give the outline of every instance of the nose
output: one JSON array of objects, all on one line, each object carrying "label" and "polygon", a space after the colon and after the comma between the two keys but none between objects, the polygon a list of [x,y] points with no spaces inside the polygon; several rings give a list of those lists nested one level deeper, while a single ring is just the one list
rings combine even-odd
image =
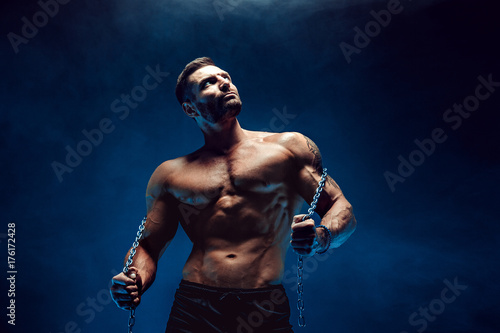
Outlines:
[{"label": "nose", "polygon": [[220,86],[220,90],[224,92],[226,92],[228,91],[230,86],[229,81],[229,79],[224,77],[220,77],[222,81],[221,80]]}]

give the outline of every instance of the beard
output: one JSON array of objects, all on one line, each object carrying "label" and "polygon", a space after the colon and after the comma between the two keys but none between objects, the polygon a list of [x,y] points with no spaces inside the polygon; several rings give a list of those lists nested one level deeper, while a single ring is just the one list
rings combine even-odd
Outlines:
[{"label": "beard", "polygon": [[223,114],[228,117],[236,117],[241,112],[242,104],[241,100],[240,100],[239,96],[236,97],[222,102],[224,103],[222,107],[223,111]]},{"label": "beard", "polygon": [[212,123],[217,123],[224,120],[238,116],[241,111],[242,105],[241,99],[236,95],[230,99],[224,100],[224,97],[214,100],[206,104],[197,103],[197,107],[201,114],[203,118]]}]

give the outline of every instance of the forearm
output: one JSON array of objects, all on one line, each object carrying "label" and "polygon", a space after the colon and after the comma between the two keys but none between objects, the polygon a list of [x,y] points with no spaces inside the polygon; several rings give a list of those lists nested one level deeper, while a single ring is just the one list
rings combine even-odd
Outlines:
[{"label": "forearm", "polygon": [[[157,267],[157,263],[149,253],[140,245],[136,249],[136,253],[134,256],[131,266],[132,267],[136,268],[141,278],[142,284],[141,293],[143,293],[151,286],[155,279],[156,275]],[[125,258],[125,262],[128,260],[129,252]]]},{"label": "forearm", "polygon": [[[355,230],[357,222],[353,214],[352,207],[348,201],[344,199],[336,201],[322,218],[321,223],[329,229],[332,235],[331,247],[337,248],[345,242]],[[320,237],[327,243],[326,235],[321,235],[324,237]]]}]

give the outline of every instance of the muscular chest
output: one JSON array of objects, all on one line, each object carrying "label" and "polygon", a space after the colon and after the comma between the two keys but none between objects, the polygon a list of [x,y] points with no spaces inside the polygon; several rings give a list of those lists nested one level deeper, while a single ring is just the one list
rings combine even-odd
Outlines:
[{"label": "muscular chest", "polygon": [[294,162],[290,153],[285,149],[277,144],[261,143],[253,143],[244,144],[225,155],[205,154],[185,165],[173,181],[169,190],[179,201],[185,204],[202,207],[218,200],[225,196],[236,196],[243,198],[257,194],[269,194],[286,185],[294,168]]}]

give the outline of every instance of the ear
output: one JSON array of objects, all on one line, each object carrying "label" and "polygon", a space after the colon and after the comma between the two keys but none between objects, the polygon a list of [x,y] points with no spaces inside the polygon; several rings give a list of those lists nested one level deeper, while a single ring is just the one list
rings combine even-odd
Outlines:
[{"label": "ear", "polygon": [[183,112],[184,111],[186,115],[192,118],[194,118],[199,115],[198,114],[196,109],[192,102],[189,99],[182,103]]}]

